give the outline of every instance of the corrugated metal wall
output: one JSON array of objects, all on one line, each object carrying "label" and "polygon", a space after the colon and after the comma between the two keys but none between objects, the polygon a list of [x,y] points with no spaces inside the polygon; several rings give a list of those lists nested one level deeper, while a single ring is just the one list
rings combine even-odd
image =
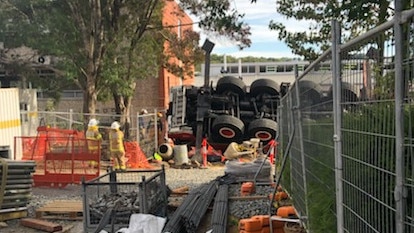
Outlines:
[{"label": "corrugated metal wall", "polygon": [[[10,151],[9,158],[13,158],[14,154],[14,136],[21,136],[21,128],[19,100],[19,90],[16,88],[0,88],[0,150],[5,150],[7,147]],[[16,157],[16,159],[21,159],[21,154]]]}]

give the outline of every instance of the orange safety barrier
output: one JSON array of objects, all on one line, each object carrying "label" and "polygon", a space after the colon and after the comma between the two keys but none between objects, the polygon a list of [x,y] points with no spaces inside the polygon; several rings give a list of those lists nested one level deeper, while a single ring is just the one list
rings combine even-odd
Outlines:
[{"label": "orange safety barrier", "polygon": [[[239,233],[270,233],[270,216],[266,215],[257,215],[247,219],[241,219],[239,222]],[[273,232],[278,233],[284,233],[284,228],[285,222],[283,221],[272,220],[272,224]]]},{"label": "orange safety barrier", "polygon": [[133,141],[135,142],[124,142],[125,150],[125,156],[127,160],[127,164],[126,164],[128,168],[153,168],[149,163],[146,156],[137,142]]},{"label": "orange safety barrier", "polygon": [[266,215],[255,215],[257,216],[252,216],[251,219],[256,219],[260,221],[261,223],[261,225],[262,227],[269,226],[270,216]]},{"label": "orange safety barrier", "polygon": [[257,231],[261,232],[262,226],[262,221],[261,223],[260,219],[255,219],[249,218],[251,219],[241,219],[239,222],[239,230],[243,230],[249,232],[253,232]]},{"label": "orange safety barrier", "polygon": [[239,233],[262,233],[262,230],[254,231],[252,231],[240,230]]},{"label": "orange safety barrier", "polygon": [[292,206],[282,206],[277,209],[277,216],[279,216],[283,218],[287,218],[292,216],[296,216],[296,212],[294,207]]},{"label": "orange safety barrier", "polygon": [[[255,215],[257,216],[252,216],[251,219],[255,219],[260,220],[263,228],[265,227],[269,227],[270,225],[270,216],[268,215]],[[285,222],[274,220],[272,220],[272,225],[273,229],[278,228],[283,228]]]},{"label": "orange safety barrier", "polygon": [[203,138],[202,143],[202,154],[203,166],[206,167],[207,167],[207,150],[208,152],[207,144],[207,139],[205,138]]},{"label": "orange safety barrier", "polygon": [[243,196],[248,195],[254,192],[255,186],[254,188],[254,183],[252,182],[244,182],[241,187],[241,195]]},{"label": "orange safety barrier", "polygon": [[[285,233],[284,228],[284,221],[282,227],[277,228],[273,228],[273,233]],[[270,227],[263,227],[261,231],[261,233],[270,233]]]},{"label": "orange safety barrier", "polygon": [[273,164],[274,164],[274,161],[277,148],[278,143],[274,140],[272,140],[268,143],[270,152],[269,155],[270,163]]},{"label": "orange safety barrier", "polygon": [[278,201],[287,199],[289,197],[287,193],[283,191],[279,191],[277,192],[276,193],[274,197],[273,196],[273,194],[269,194],[269,199],[271,200],[273,199],[273,201]]},{"label": "orange safety barrier", "polygon": [[21,151],[22,155],[22,160],[34,160],[36,163],[36,170],[33,176],[34,186],[40,186],[63,187],[69,184],[78,184],[83,180],[88,180],[98,177],[100,173],[100,150],[89,151],[87,144],[88,139],[85,139],[83,132],[72,130],[53,128],[45,126],[41,126],[37,128],[38,137],[15,137],[15,151]]}]

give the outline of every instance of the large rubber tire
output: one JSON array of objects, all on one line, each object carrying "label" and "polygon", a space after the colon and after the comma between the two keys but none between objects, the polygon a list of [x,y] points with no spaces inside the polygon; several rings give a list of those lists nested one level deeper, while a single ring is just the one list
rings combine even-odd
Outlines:
[{"label": "large rubber tire", "polygon": [[251,94],[254,98],[255,97],[262,94],[266,94],[272,96],[278,96],[280,92],[280,85],[276,82],[272,80],[268,79],[260,79],[253,81],[250,87],[250,96]]},{"label": "large rubber tire", "polygon": [[241,97],[245,95],[246,91],[246,86],[244,82],[240,79],[233,76],[224,76],[218,80],[216,87],[216,92],[219,94],[224,94],[230,92],[234,93]]},{"label": "large rubber tire", "polygon": [[277,126],[278,128],[277,122],[274,121],[270,119],[262,118],[263,119],[258,119],[251,121],[248,127],[247,134],[248,132],[249,137],[254,138],[259,138],[262,142],[266,143],[273,139],[275,139],[277,131]]},{"label": "large rubber tire", "polygon": [[308,107],[313,106],[321,102],[322,94],[322,87],[318,84],[312,81],[308,80],[303,80],[299,81],[299,86],[301,102],[301,106],[304,107]]},{"label": "large rubber tire", "polygon": [[243,140],[244,131],[245,127],[243,122],[239,119],[233,116],[226,115],[223,115],[216,117],[212,125],[211,131],[213,140],[216,142],[239,142]]},{"label": "large rubber tire", "polygon": [[[342,82],[342,85],[341,102],[354,102],[358,100],[358,90],[356,86],[350,83],[346,82]],[[328,93],[328,97],[331,99],[333,99],[333,87],[331,86]]]}]

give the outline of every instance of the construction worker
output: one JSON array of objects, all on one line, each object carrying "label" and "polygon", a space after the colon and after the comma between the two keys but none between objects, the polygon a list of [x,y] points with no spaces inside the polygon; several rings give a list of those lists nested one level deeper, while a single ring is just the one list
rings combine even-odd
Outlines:
[{"label": "construction worker", "polygon": [[123,143],[124,134],[123,133],[120,129],[120,124],[116,121],[114,121],[111,125],[111,129],[109,133],[109,138],[110,150],[111,156],[113,160],[113,166],[114,170],[119,170],[124,171],[126,170],[125,159],[125,151]]},{"label": "construction worker", "polygon": [[145,139],[147,128],[147,126],[145,124],[144,118],[143,114],[144,115],[148,114],[148,111],[146,109],[142,109],[140,113],[140,115],[143,115],[141,116],[139,116],[139,126],[140,136],[140,140],[141,140]]},{"label": "construction worker", "polygon": [[102,140],[102,136],[98,128],[99,121],[94,118],[91,118],[88,124],[88,128],[85,135],[87,140],[88,149],[90,153],[99,153],[100,149],[100,145]]}]

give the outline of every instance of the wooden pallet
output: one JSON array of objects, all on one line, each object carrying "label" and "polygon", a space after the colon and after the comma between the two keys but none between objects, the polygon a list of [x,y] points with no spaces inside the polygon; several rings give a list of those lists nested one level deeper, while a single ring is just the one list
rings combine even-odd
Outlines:
[{"label": "wooden pallet", "polygon": [[71,220],[82,220],[83,218],[83,206],[82,201],[59,200],[46,204],[45,206],[41,207],[36,210],[36,218],[48,219]]}]

